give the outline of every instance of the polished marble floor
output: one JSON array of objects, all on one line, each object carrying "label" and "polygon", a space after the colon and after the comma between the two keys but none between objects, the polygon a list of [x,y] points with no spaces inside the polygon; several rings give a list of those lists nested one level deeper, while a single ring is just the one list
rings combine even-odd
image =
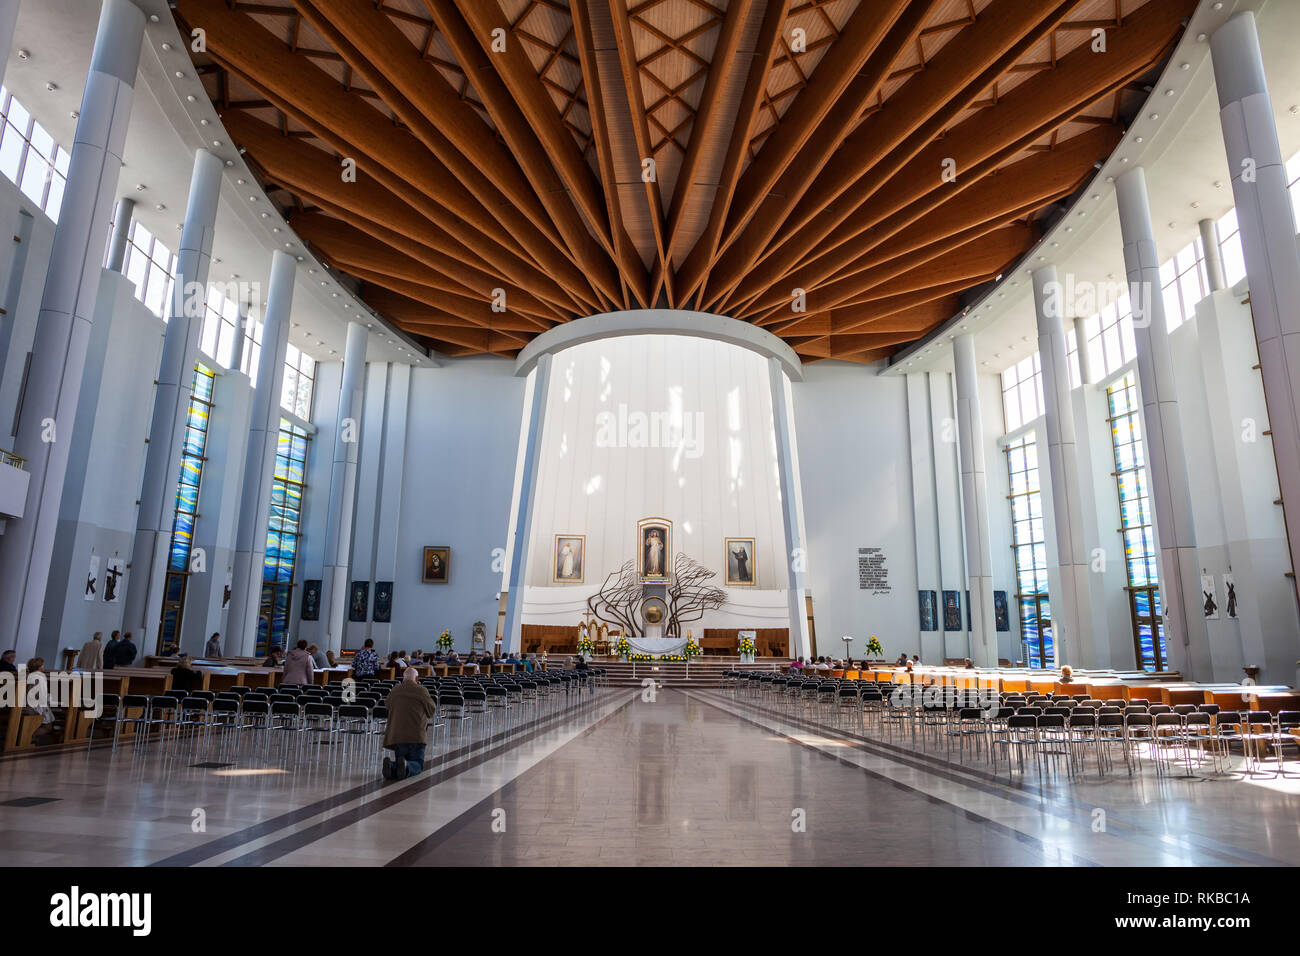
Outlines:
[{"label": "polished marble floor", "polygon": [[981,760],[958,765],[899,740],[868,735],[851,719],[841,728],[820,726],[714,690],[661,690],[652,702],[633,690],[607,690],[575,706],[443,741],[424,774],[400,783],[383,783],[371,762],[324,759],[317,753],[294,760],[212,756],[156,746],[43,756],[0,762],[0,864],[7,865],[702,865],[1294,865],[1300,862],[1300,780],[1156,777],[1150,765],[1131,779],[1126,773],[1072,778],[1064,774],[993,775]]}]

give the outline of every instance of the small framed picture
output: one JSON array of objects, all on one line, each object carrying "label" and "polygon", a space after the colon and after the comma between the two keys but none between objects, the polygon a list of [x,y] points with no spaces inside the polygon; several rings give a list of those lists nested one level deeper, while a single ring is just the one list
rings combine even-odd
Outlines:
[{"label": "small framed picture", "polygon": [[725,582],[727,586],[752,586],[756,585],[755,568],[755,538],[724,538],[724,553],[726,571]]},{"label": "small framed picture", "polygon": [[422,582],[432,584],[445,584],[449,582],[449,566],[450,548],[446,546],[427,546],[423,548]]},{"label": "small framed picture", "polygon": [[585,535],[570,535],[556,534],[554,540],[553,571],[553,583],[561,584],[584,583],[585,550]]}]

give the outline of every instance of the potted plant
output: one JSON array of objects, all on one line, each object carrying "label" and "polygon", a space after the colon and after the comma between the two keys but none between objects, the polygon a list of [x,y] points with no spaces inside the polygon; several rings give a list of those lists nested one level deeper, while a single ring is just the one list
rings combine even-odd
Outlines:
[{"label": "potted plant", "polygon": [[449,629],[444,629],[437,638],[436,645],[439,649],[445,653],[451,651],[454,646],[454,641]]},{"label": "potted plant", "polygon": [[738,647],[739,654],[742,662],[747,663],[753,663],[756,652],[756,647],[754,639],[747,635],[740,637]]},{"label": "potted plant", "polygon": [[882,660],[884,656],[883,648],[877,637],[873,635],[866,644],[865,653],[867,657],[876,660]]},{"label": "potted plant", "polygon": [[626,637],[620,637],[615,646],[615,652],[622,661],[627,661],[631,652],[631,647],[630,643]]}]

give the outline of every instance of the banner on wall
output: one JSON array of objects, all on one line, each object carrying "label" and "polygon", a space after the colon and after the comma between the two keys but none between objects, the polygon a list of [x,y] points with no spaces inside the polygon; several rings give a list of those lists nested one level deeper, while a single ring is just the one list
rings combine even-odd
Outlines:
[{"label": "banner on wall", "polygon": [[1202,574],[1201,579],[1201,585],[1204,619],[1209,620],[1219,620],[1218,594],[1214,574]]},{"label": "banner on wall", "polygon": [[374,604],[372,620],[377,623],[391,623],[393,588],[393,581],[380,581],[375,584]]},{"label": "banner on wall", "polygon": [[89,559],[88,568],[84,589],[84,599],[87,601],[93,601],[97,596],[100,561],[99,556],[92,554]]},{"label": "banner on wall", "polygon": [[918,595],[920,631],[938,631],[937,598],[936,590],[919,590]]},{"label": "banner on wall", "polygon": [[105,603],[120,603],[125,573],[125,560],[119,557],[115,557],[108,560],[106,564],[107,569],[104,582],[103,597]]},{"label": "banner on wall", "polygon": [[322,581],[318,579],[304,580],[303,587],[300,620],[305,621],[318,621],[322,586]]},{"label": "banner on wall", "polygon": [[367,614],[369,600],[369,581],[352,581],[349,602],[349,622],[366,622]]},{"label": "banner on wall", "polygon": [[960,595],[957,590],[944,590],[943,595],[943,618],[945,631],[954,632],[962,630],[961,604]]},{"label": "banner on wall", "polygon": [[1003,590],[995,590],[993,593],[995,617],[995,627],[997,632],[1006,632],[1010,630],[1009,621],[1008,591]]}]

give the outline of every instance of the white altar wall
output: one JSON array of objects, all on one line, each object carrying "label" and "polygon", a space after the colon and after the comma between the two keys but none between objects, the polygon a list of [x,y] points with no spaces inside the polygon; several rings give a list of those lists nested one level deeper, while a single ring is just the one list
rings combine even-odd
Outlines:
[{"label": "white altar wall", "polygon": [[[686,625],[698,638],[705,628],[786,628],[789,624],[785,590],[764,590],[749,588],[728,588],[728,605],[719,610],[707,612],[701,620]],[[584,587],[571,586],[526,587],[523,623],[558,626],[576,626],[585,613],[588,591]]]},{"label": "white altar wall", "polygon": [[[733,588],[732,603],[716,626],[786,626],[785,611],[770,617],[768,608],[782,608],[786,543],[781,519],[767,360],[741,347],[697,338],[650,335],[601,340],[567,349],[554,358],[527,578],[524,620],[529,623],[575,623],[588,595],[595,592],[607,573],[634,556],[637,520],[647,517],[666,517],[674,522],[673,552],[682,551],[719,573],[715,583],[723,584],[724,536],[756,538],[756,588]],[[585,579],[581,585],[552,583],[555,534],[586,534]]]}]

